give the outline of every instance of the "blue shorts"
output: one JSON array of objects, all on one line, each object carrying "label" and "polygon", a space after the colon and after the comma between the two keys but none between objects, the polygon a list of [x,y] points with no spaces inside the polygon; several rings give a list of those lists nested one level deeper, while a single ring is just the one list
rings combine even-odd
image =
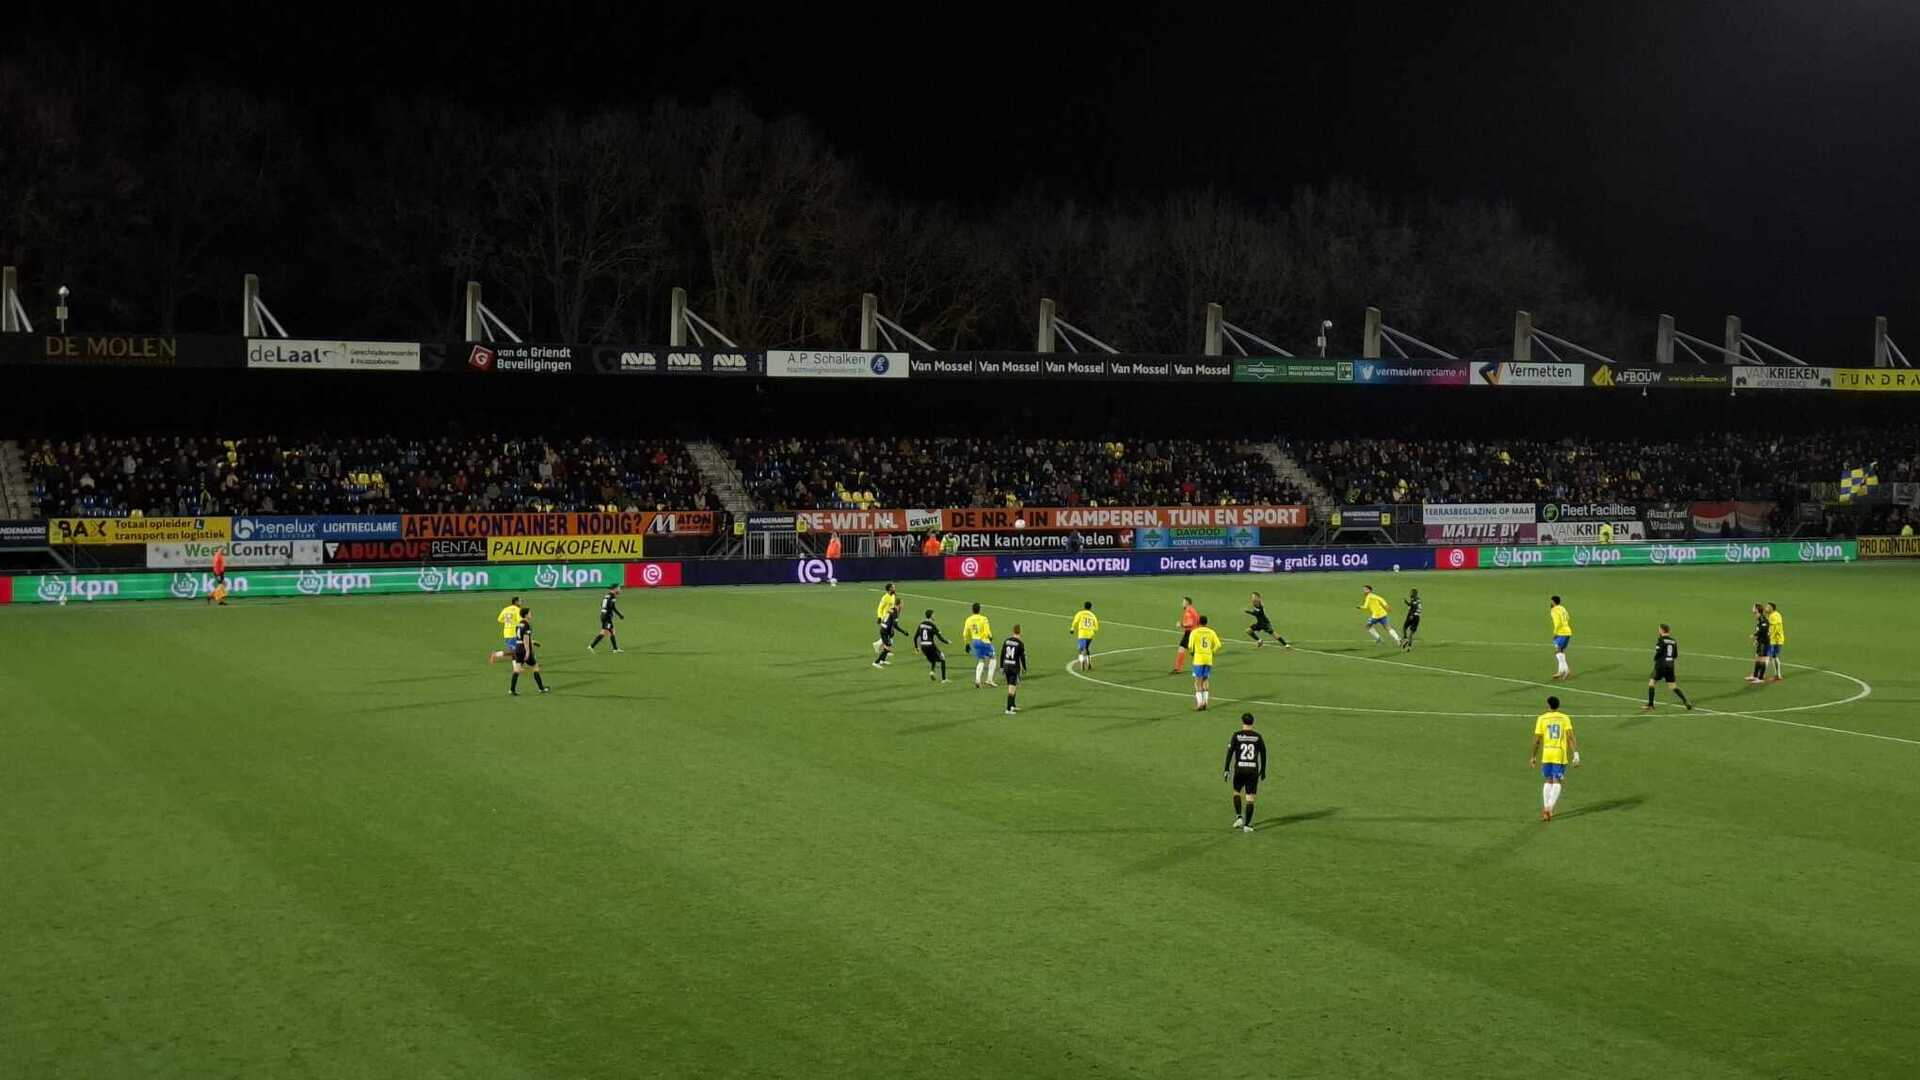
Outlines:
[{"label": "blue shorts", "polygon": [[1559,635],[1552,638],[1556,651],[1565,651],[1570,643],[1571,639],[1570,635]]},{"label": "blue shorts", "polygon": [[1084,654],[1090,651],[1092,640],[1091,638],[1078,638],[1078,651]]},{"label": "blue shorts", "polygon": [[1377,618],[1369,618],[1366,625],[1369,627],[1377,625],[1384,626],[1390,625],[1390,617],[1379,617]]},{"label": "blue shorts", "polygon": [[991,660],[995,652],[992,643],[985,640],[976,640],[971,643],[970,649],[972,656],[979,660]]},{"label": "blue shorts", "polygon": [[1778,658],[1781,654],[1782,646],[1777,644],[1769,644],[1765,655],[1770,658]]},{"label": "blue shorts", "polygon": [[1194,679],[1204,679],[1210,677],[1212,664],[1195,664],[1192,669]]},{"label": "blue shorts", "polygon": [[1558,781],[1563,778],[1566,767],[1564,763],[1545,763],[1541,766],[1543,778],[1547,780]]}]

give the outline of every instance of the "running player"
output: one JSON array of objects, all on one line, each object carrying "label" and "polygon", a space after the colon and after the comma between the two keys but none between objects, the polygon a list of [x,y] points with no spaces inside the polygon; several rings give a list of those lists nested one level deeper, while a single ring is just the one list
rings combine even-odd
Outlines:
[{"label": "running player", "polygon": [[1249,712],[1241,715],[1241,728],[1231,736],[1223,769],[1223,779],[1231,781],[1235,815],[1232,827],[1247,833],[1253,832],[1251,824],[1258,785],[1266,776],[1267,756],[1264,740],[1254,729],[1255,717]]},{"label": "running player", "polygon": [[947,682],[946,660],[938,645],[949,643],[935,623],[933,609],[927,609],[915,633],[915,643],[929,663],[929,681],[936,679],[936,668],[938,681],[943,684]]},{"label": "running player", "polygon": [[1769,663],[1768,655],[1771,632],[1771,627],[1764,604],[1755,603],[1751,609],[1755,619],[1753,637],[1755,644],[1755,654],[1753,672],[1744,680],[1750,684],[1759,684],[1763,682]]},{"label": "running player", "polygon": [[1215,652],[1223,647],[1217,632],[1209,627],[1207,617],[1201,614],[1190,636],[1190,645],[1193,657],[1193,675],[1195,687],[1196,711],[1205,710],[1210,703],[1210,678]]},{"label": "running player", "polygon": [[1265,610],[1261,593],[1253,592],[1250,597],[1251,607],[1244,612],[1254,620],[1247,630],[1248,635],[1259,648],[1265,644],[1259,636],[1262,631],[1271,635],[1276,642],[1286,649],[1293,648],[1283,636],[1279,635],[1271,623]]},{"label": "running player", "polygon": [[1678,645],[1671,635],[1669,624],[1662,623],[1659,627],[1659,635],[1656,641],[1652,673],[1648,685],[1646,710],[1655,709],[1655,683],[1664,681],[1672,692],[1678,697],[1690,712],[1693,708],[1683,691],[1678,687],[1676,673]]},{"label": "running player", "polygon": [[1000,664],[1006,677],[1008,693],[1005,715],[1015,715],[1018,711],[1016,703],[1017,688],[1020,677],[1027,667],[1026,649],[1021,636],[1020,624],[1014,624],[1012,631],[1002,644],[1000,651]]},{"label": "running player", "polygon": [[511,656],[517,641],[518,628],[521,618],[520,598],[514,595],[496,616],[496,621],[501,627],[503,640],[501,649],[490,654],[488,662],[491,664]]},{"label": "running player", "polygon": [[1572,718],[1560,711],[1560,699],[1556,696],[1549,696],[1546,702],[1549,710],[1537,717],[1529,766],[1540,765],[1543,781],[1541,821],[1551,821],[1561,791],[1561,787],[1570,754],[1571,765],[1578,766],[1580,761]]},{"label": "running player", "polygon": [[976,663],[974,684],[975,688],[998,686],[993,679],[992,670],[995,652],[989,619],[981,612],[981,605],[975,602],[971,607],[971,614],[963,623],[963,640]]},{"label": "running player", "polygon": [[518,696],[517,686],[522,670],[531,672],[540,693],[544,694],[549,692],[542,679],[535,651],[539,643],[534,640],[530,617],[530,608],[523,607],[519,609],[519,617],[513,654],[512,675],[510,683],[510,695]]},{"label": "running player", "polygon": [[1778,610],[1777,604],[1769,602],[1766,606],[1768,630],[1767,664],[1771,674],[1766,681],[1777,682],[1782,681],[1784,672],[1781,657],[1782,651],[1787,639],[1784,627],[1784,618]]},{"label": "running player", "polygon": [[1563,604],[1560,595],[1550,596],[1550,614],[1557,671],[1552,679],[1559,680],[1570,679],[1571,673],[1566,654],[1573,632],[1568,611]]},{"label": "running player", "polygon": [[898,628],[898,616],[901,600],[893,583],[887,583],[876,608],[875,617],[879,635],[872,644],[876,657],[872,665],[877,668],[890,664],[893,637]]},{"label": "running player", "polygon": [[1193,605],[1191,597],[1182,597],[1183,605],[1180,620],[1181,637],[1176,655],[1175,665],[1170,674],[1180,674],[1188,656],[1189,638],[1194,628],[1199,624],[1200,618]]},{"label": "running player", "polygon": [[1418,589],[1413,588],[1405,602],[1406,610],[1403,620],[1402,633],[1403,637],[1402,644],[1403,651],[1410,651],[1413,646],[1416,635],[1420,625],[1422,610],[1422,602]]},{"label": "running player", "polygon": [[618,608],[617,604],[620,584],[611,585],[601,601],[599,616],[600,629],[587,648],[590,652],[595,651],[598,643],[603,638],[609,638],[612,652],[619,653],[623,651],[618,645],[614,627],[615,617],[624,620],[624,614]]},{"label": "running player", "polygon": [[1093,641],[1099,630],[1099,622],[1092,609],[1094,604],[1090,600],[1085,602],[1082,610],[1073,616],[1070,633],[1076,638],[1077,652],[1074,662],[1081,670],[1091,670],[1093,665],[1091,651]]},{"label": "running player", "polygon": [[1367,614],[1366,629],[1377,644],[1383,643],[1378,630],[1384,627],[1397,644],[1401,641],[1399,633],[1391,627],[1389,618],[1390,606],[1387,601],[1373,590],[1369,584],[1363,587],[1362,602],[1357,606]]}]

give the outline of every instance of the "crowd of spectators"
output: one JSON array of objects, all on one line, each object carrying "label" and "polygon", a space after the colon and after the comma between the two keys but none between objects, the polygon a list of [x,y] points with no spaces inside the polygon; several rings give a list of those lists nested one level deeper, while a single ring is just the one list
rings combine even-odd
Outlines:
[{"label": "crowd of spectators", "polygon": [[1902,428],[1787,437],[1764,433],[1714,433],[1661,442],[1615,439],[1364,439],[1291,443],[1290,452],[1341,504],[1354,505],[1430,502],[1523,502],[1538,501],[1648,503],[1741,498],[1791,500],[1802,483],[1836,483],[1844,469],[1878,462],[1878,476],[1884,484],[1920,480],[1920,429]]},{"label": "crowd of spectators", "polygon": [[305,438],[87,437],[23,442],[32,497],[43,516],[195,516],[244,513],[321,514],[617,509],[621,510],[700,509],[716,506],[689,457],[679,443],[636,439],[548,440],[536,437]]},{"label": "crowd of spectators", "polygon": [[979,506],[1154,506],[1298,503],[1303,495],[1278,477],[1262,455],[1227,440],[1042,440],[1000,441],[961,438],[775,439],[734,440],[728,447],[755,504],[771,509],[924,508]]}]

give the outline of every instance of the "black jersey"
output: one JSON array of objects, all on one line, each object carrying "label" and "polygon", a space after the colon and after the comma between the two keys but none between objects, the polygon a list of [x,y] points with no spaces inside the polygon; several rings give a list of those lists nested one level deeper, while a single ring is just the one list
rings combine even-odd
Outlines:
[{"label": "black jersey", "polygon": [[518,623],[516,631],[516,640],[530,646],[532,642],[532,629],[530,621],[523,617]]},{"label": "black jersey", "polygon": [[1677,642],[1671,635],[1663,634],[1657,638],[1654,650],[1654,663],[1657,668],[1671,669],[1677,661],[1678,649]]},{"label": "black jersey", "polygon": [[1018,637],[1010,636],[1001,643],[1000,662],[1003,668],[1010,671],[1024,671],[1027,664],[1025,643]]},{"label": "black jersey", "polygon": [[927,619],[921,622],[916,629],[914,641],[916,646],[923,649],[934,647],[936,643],[948,643],[944,636],[939,630],[933,620]]},{"label": "black jersey", "polygon": [[1757,617],[1754,639],[1760,651],[1765,651],[1770,639],[1770,628],[1767,618],[1763,615]]},{"label": "black jersey", "polygon": [[1234,732],[1230,739],[1223,770],[1242,771],[1256,771],[1263,779],[1266,773],[1267,755],[1263,738],[1255,731],[1242,730]]},{"label": "black jersey", "polygon": [[1417,621],[1421,618],[1423,601],[1418,598],[1410,596],[1405,603],[1405,619],[1410,622]]},{"label": "black jersey", "polygon": [[600,609],[600,618],[603,623],[609,623],[617,616],[623,619],[625,615],[618,610],[616,595],[609,593],[603,597]]},{"label": "black jersey", "polygon": [[1267,625],[1269,621],[1262,601],[1254,601],[1252,608],[1244,610],[1246,614],[1252,618],[1256,626]]}]

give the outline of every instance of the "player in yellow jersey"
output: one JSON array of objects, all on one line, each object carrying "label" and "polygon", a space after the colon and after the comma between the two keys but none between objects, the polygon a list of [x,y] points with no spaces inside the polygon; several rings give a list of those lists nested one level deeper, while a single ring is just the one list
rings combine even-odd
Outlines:
[{"label": "player in yellow jersey", "polygon": [[1537,717],[1529,766],[1538,764],[1542,769],[1543,783],[1541,821],[1551,820],[1560,795],[1565,770],[1569,762],[1576,767],[1581,763],[1572,719],[1560,709],[1560,699],[1551,695],[1547,699],[1548,711]]},{"label": "player in yellow jersey", "polygon": [[1784,627],[1784,618],[1778,610],[1777,604],[1768,602],[1766,615],[1768,630],[1767,667],[1771,674],[1767,676],[1767,682],[1781,682],[1784,674],[1781,655],[1787,639]]},{"label": "player in yellow jersey", "polygon": [[890,665],[893,648],[893,639],[899,628],[898,620],[902,601],[893,583],[888,583],[877,605],[875,614],[879,635],[872,644],[876,655],[873,666],[877,668]]},{"label": "player in yellow jersey", "polygon": [[1099,630],[1099,621],[1093,610],[1093,601],[1086,601],[1082,610],[1074,615],[1071,622],[1071,632],[1077,642],[1077,653],[1074,663],[1082,670],[1091,670],[1093,665],[1091,651],[1093,641]]},{"label": "player in yellow jersey", "polygon": [[1550,616],[1552,624],[1552,639],[1555,649],[1555,657],[1557,669],[1554,680],[1570,680],[1571,674],[1566,654],[1573,632],[1568,611],[1559,595],[1550,596]]},{"label": "player in yellow jersey", "polygon": [[981,605],[975,602],[971,607],[971,613],[962,625],[962,639],[976,663],[974,684],[976,688],[996,686],[992,669],[995,658],[995,651],[989,619],[981,612]]},{"label": "player in yellow jersey", "polygon": [[515,596],[496,614],[496,621],[501,626],[503,640],[501,649],[490,654],[488,662],[491,664],[510,657],[518,638],[518,630],[521,619],[520,597]]},{"label": "player in yellow jersey", "polygon": [[1358,608],[1367,614],[1366,628],[1376,643],[1383,643],[1379,631],[1383,627],[1397,644],[1401,641],[1399,633],[1391,626],[1389,618],[1390,604],[1368,585],[1363,587],[1363,598]]},{"label": "player in yellow jersey", "polygon": [[1192,654],[1196,705],[1196,711],[1205,710],[1210,703],[1210,678],[1215,652],[1223,647],[1220,637],[1209,625],[1206,615],[1199,615],[1198,624],[1191,632],[1188,639],[1188,648]]}]

